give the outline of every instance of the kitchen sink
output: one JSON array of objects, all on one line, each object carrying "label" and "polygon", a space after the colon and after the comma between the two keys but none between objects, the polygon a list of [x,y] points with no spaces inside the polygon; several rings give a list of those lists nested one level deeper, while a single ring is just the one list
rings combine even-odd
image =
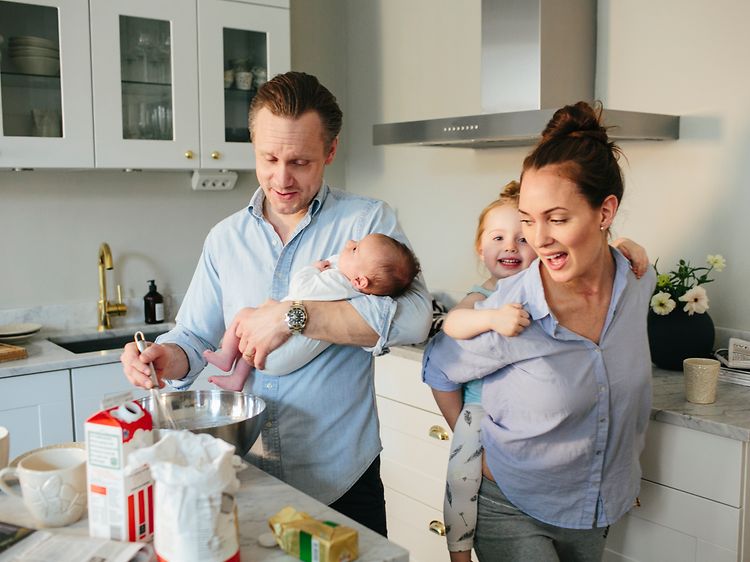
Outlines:
[{"label": "kitchen sink", "polygon": [[[134,334],[135,330],[134,331],[118,335],[98,332],[94,334],[49,338],[49,341],[74,353],[78,354],[99,351],[104,351],[122,349],[128,343],[134,341]],[[162,328],[157,330],[141,330],[147,341],[153,341],[159,335],[167,331],[168,329]]]}]

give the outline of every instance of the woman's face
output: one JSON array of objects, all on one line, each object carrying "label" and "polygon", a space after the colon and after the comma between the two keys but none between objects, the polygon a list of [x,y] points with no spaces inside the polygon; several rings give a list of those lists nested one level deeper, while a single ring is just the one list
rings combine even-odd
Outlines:
[{"label": "woman's face", "polygon": [[539,257],[553,281],[561,283],[573,281],[599,271],[598,263],[607,244],[606,237],[600,226],[609,227],[617,205],[608,204],[599,209],[593,209],[580,192],[575,183],[562,174],[560,166],[546,166],[540,169],[529,169],[524,172],[520,191],[519,210],[524,235]]}]

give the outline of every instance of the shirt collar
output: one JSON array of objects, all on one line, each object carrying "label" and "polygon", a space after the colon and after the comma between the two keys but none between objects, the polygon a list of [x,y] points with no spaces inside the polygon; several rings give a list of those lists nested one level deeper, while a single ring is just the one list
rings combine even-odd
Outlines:
[{"label": "shirt collar", "polygon": [[[256,191],[252,196],[247,208],[252,215],[260,219],[263,219],[263,203],[265,199],[265,195],[261,187],[258,187]],[[308,208],[308,214],[312,217],[316,215],[320,210],[330,190],[329,186],[324,180],[321,187]]]},{"label": "shirt collar", "polygon": [[[529,267],[529,278],[531,290],[527,291],[527,300],[524,304],[524,308],[528,311],[533,320],[538,320],[550,314],[550,310],[545,297],[540,270],[543,266],[538,257]],[[616,306],[617,302],[622,294],[627,282],[630,265],[628,261],[617,249],[610,247],[610,250],[615,260],[615,276],[612,291],[611,303]]]}]

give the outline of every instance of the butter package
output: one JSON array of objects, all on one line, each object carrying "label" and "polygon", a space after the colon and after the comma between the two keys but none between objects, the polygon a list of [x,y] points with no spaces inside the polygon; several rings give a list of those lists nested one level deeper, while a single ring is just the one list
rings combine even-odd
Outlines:
[{"label": "butter package", "polygon": [[278,544],[285,552],[306,562],[348,562],[358,559],[358,535],[357,531],[349,527],[328,521],[321,521],[313,518],[306,513],[297,511],[291,507],[286,507],[269,519],[269,523]]},{"label": "butter package", "polygon": [[88,505],[89,533],[92,537],[100,537],[132,542],[151,540],[154,531],[153,482],[149,468],[144,464],[134,470],[126,470],[128,456],[135,450],[152,445],[154,440],[151,415],[137,402],[128,402],[123,405],[103,410],[90,417],[85,424],[85,432],[88,458],[87,463]]}]

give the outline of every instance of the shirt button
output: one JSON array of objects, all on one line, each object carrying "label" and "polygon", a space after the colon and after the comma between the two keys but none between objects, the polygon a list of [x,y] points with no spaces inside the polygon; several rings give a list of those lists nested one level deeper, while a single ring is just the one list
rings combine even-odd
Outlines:
[{"label": "shirt button", "polygon": [[599,390],[600,393],[604,393],[605,391],[605,387],[600,385]]},{"label": "shirt button", "polygon": [[269,429],[273,427],[273,425],[272,421],[268,421],[267,423],[266,421],[265,427]]},{"label": "shirt button", "polygon": [[269,382],[269,383],[266,384],[266,388],[268,389],[272,389],[273,388],[273,384]]},{"label": "shirt button", "polygon": [[601,450],[597,450],[595,454],[597,455],[601,455]]},{"label": "shirt button", "polygon": [[600,418],[600,423],[604,423],[606,420],[606,418]]}]

